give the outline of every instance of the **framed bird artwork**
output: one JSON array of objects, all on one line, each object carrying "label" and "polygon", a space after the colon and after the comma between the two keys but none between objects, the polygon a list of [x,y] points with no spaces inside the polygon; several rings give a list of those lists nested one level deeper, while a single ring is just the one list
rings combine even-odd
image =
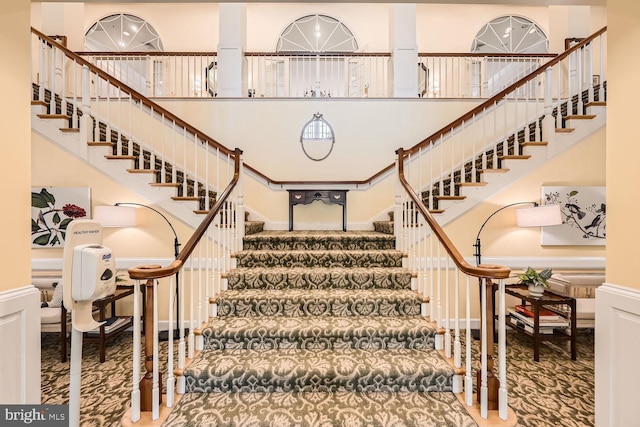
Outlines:
[{"label": "framed bird artwork", "polygon": [[562,225],[547,227],[542,227],[542,245],[606,245],[606,187],[602,186],[543,186],[542,191],[542,204],[546,205],[553,204],[559,204],[562,216]]}]

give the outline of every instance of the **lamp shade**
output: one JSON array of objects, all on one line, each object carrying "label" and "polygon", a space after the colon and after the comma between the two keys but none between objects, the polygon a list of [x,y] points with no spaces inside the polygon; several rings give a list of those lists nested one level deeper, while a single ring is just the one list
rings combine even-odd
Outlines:
[{"label": "lamp shade", "polygon": [[137,222],[137,210],[135,207],[117,206],[96,206],[93,211],[94,215],[94,219],[100,223],[102,227],[135,227]]},{"label": "lamp shade", "polygon": [[516,210],[516,215],[517,225],[520,227],[533,227],[557,225],[562,224],[560,205],[555,205],[545,205],[526,208],[521,208]]}]

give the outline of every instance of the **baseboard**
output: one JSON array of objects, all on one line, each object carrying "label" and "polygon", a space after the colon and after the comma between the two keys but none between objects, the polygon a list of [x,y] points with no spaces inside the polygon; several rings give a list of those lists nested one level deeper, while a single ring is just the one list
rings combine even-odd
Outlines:
[{"label": "baseboard", "polygon": [[640,373],[637,369],[637,356],[640,352],[640,341],[636,338],[640,336],[640,290],[605,283],[596,290],[595,365],[595,416],[596,426],[629,426],[638,424],[636,387],[640,382]]}]

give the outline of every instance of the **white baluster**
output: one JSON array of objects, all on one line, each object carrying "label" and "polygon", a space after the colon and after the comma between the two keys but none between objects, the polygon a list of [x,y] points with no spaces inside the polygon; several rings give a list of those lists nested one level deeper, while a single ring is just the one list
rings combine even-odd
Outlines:
[{"label": "white baluster", "polygon": [[169,325],[168,334],[168,353],[166,387],[166,407],[172,407],[174,402],[175,387],[174,366],[174,302],[175,298],[173,289],[174,290],[177,284],[175,281],[175,276],[171,276],[169,283],[169,293],[168,310],[169,316],[168,321]]},{"label": "white baluster", "polygon": [[498,333],[499,369],[499,375],[500,385],[498,393],[499,416],[502,420],[506,420],[508,416],[508,399],[507,388],[506,365],[506,319],[505,315],[506,311],[505,288],[505,282],[502,278],[499,282],[499,315],[498,319],[499,327]]},{"label": "white baluster", "polygon": [[[132,358],[133,362],[132,379],[131,406],[131,419],[134,423],[140,420],[140,391],[139,387],[141,367],[140,365],[141,357],[141,310],[140,306],[141,302],[140,287],[141,286],[140,282],[136,280],[134,283],[133,304],[133,350]],[[85,67],[88,71],[88,67],[84,66]]]},{"label": "white baluster", "polygon": [[481,324],[480,328],[481,332],[481,383],[478,388],[480,392],[480,410],[482,418],[488,418],[488,370],[487,353],[488,349],[487,338],[487,321],[486,317],[487,301],[486,279],[481,279],[481,311],[480,316]]},{"label": "white baluster", "polygon": [[[158,334],[154,334],[153,341],[153,358],[152,399],[152,419],[155,420],[159,418],[160,387],[159,382],[159,359],[158,354],[159,350],[158,339]],[[154,279],[153,286],[154,297],[153,302],[153,323],[154,325],[153,330],[158,332],[158,281]]]},{"label": "white baluster", "polygon": [[465,402],[468,407],[473,406],[473,388],[471,350],[472,343],[471,338],[471,324],[470,322],[471,308],[470,277],[471,276],[466,276],[466,287],[465,292],[466,296],[465,317],[466,321],[465,342]]}]

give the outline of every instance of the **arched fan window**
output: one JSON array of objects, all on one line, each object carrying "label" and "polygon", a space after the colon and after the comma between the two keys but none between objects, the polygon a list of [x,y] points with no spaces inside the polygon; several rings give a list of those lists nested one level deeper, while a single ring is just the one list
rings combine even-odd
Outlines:
[{"label": "arched fan window", "polygon": [[[323,97],[362,96],[365,90],[363,72],[364,66],[362,57],[350,57],[346,54],[352,53],[358,50],[358,44],[354,35],[344,23],[330,16],[316,14],[302,17],[290,23],[280,35],[277,42],[276,51],[289,54],[279,57],[266,59],[264,70],[267,82],[261,90],[260,96],[274,97],[287,96]],[[347,78],[349,82],[348,88],[344,84]]]},{"label": "arched fan window", "polygon": [[[508,54],[512,53],[525,54],[548,53],[548,39],[540,27],[527,18],[509,15],[496,18],[485,25],[475,36],[471,49],[473,53],[496,54]],[[489,97],[501,91],[511,84],[535,70],[539,64],[537,58],[519,57],[494,57],[489,55],[482,60],[473,60],[470,64],[472,75],[476,76],[472,89],[472,95]],[[529,86],[518,89],[518,95],[525,93],[534,93],[536,83],[532,82]]]},{"label": "arched fan window", "polygon": [[133,15],[120,13],[107,16],[94,23],[86,33],[84,41],[85,47],[87,51],[128,52],[148,52],[163,51],[163,47],[162,42],[158,34],[155,30],[148,22],[143,19]]},{"label": "arched fan window", "polygon": [[300,18],[293,22],[284,30],[280,36],[277,44],[276,51],[281,52],[353,52],[358,49],[358,45],[354,35],[343,23],[336,19],[325,15],[317,15],[310,15]]},{"label": "arched fan window", "polygon": [[[148,22],[141,18],[133,15],[120,13],[107,16],[94,23],[85,34],[84,40],[85,50],[93,52],[163,52],[162,42],[157,32]],[[104,57],[94,56],[93,61],[95,65],[103,69],[141,93],[153,96],[163,96],[168,93],[164,85],[165,65],[161,59],[149,59],[144,56],[124,57],[104,55]],[[149,70],[148,61],[152,61],[152,71]],[[150,87],[151,91],[146,90]]]},{"label": "arched fan window", "polygon": [[548,53],[548,39],[541,28],[527,18],[514,16],[509,15],[497,18],[491,21],[482,28],[477,34],[473,42],[472,48],[472,52],[477,53]]}]

